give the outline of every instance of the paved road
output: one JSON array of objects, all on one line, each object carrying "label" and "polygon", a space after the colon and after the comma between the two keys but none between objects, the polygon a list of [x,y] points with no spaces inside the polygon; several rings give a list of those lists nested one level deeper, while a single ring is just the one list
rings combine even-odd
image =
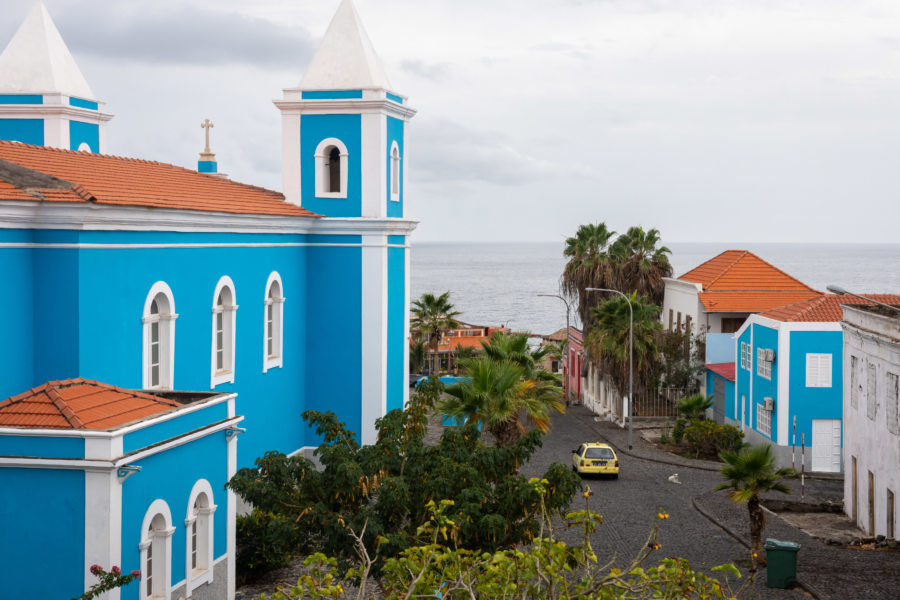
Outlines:
[{"label": "paved road", "polygon": [[[660,508],[671,516],[662,525],[658,539],[661,545],[660,556],[676,556],[688,558],[693,568],[709,573],[709,568],[723,563],[748,560],[748,550],[730,535],[702,515],[694,508],[692,500],[710,491],[721,479],[716,472],[674,466],[628,456],[619,451],[621,470],[618,480],[585,479],[584,483],[593,489],[592,508],[604,515],[604,522],[592,538],[592,543],[599,556],[608,560],[616,556],[616,566],[625,566],[645,542],[655,515]],[[583,407],[573,407],[566,415],[555,417],[553,430],[544,438],[544,445],[521,472],[528,476],[536,476],[544,472],[552,461],[568,464],[572,451],[580,442],[595,440],[602,436],[604,425],[593,422]],[[753,597],[772,598],[810,598],[804,590],[776,590],[765,587],[763,570],[754,587]],[[569,543],[579,543],[578,532],[570,531],[558,537]],[[680,485],[668,482],[668,477],[675,472],[679,473]],[[580,497],[572,504],[580,506]]]}]

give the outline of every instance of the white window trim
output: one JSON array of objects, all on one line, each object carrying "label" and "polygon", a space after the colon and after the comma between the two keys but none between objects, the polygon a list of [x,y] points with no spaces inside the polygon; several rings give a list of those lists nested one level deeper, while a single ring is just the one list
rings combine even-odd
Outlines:
[{"label": "white window trim", "polygon": [[[285,302],[284,287],[280,275],[273,271],[268,278],[265,288],[263,318],[263,374],[270,369],[283,367],[283,347],[284,313],[283,307]],[[267,334],[267,309],[270,303],[269,295],[272,285],[277,281],[281,294],[273,313],[273,343],[275,354],[272,356],[268,355]]]},{"label": "white window trim", "polygon": [[[402,156],[400,152],[398,142],[394,140],[391,146],[389,155],[390,175],[390,201],[399,202],[403,186],[402,165]],[[396,175],[396,181],[395,181],[394,160],[397,164]],[[394,192],[395,183],[397,191]],[[396,159],[394,158],[396,150]]]},{"label": "white window trim", "polygon": [[[190,597],[194,590],[201,585],[214,582],[214,516],[217,506],[213,502],[214,498],[211,485],[206,479],[200,479],[194,485],[189,497],[185,522],[185,568],[186,596]],[[202,550],[206,566],[202,569],[193,569],[191,564],[192,554],[192,537],[191,527],[198,518],[193,511],[194,504],[201,493],[206,494],[208,506],[199,510],[201,516],[205,519],[205,523],[198,523],[198,557]]]},{"label": "white window trim", "polygon": [[772,363],[766,361],[763,354],[766,350],[763,348],[757,348],[757,375],[770,381],[772,377],[771,371]]},{"label": "white window trim", "polygon": [[[771,438],[771,413],[765,409],[764,405],[760,403],[756,403],[756,428],[759,433],[768,437]],[[764,423],[765,429],[763,426]]]},{"label": "white window trim", "polygon": [[747,344],[744,342],[740,342],[740,366],[743,370],[747,368],[746,362]]},{"label": "white window trim", "polygon": [[[162,546],[164,554],[161,569],[157,569],[153,574],[154,579],[161,577],[164,583],[163,594],[147,595],[143,578],[138,582],[142,584],[139,589],[139,600],[162,600],[171,598],[171,558],[172,554],[171,550],[172,536],[175,530],[172,524],[171,512],[166,502],[161,499],[156,499],[151,504],[144,516],[141,528],[139,548],[140,557],[141,573],[146,573],[147,565],[147,549],[154,543],[154,559],[159,557],[158,549]],[[146,536],[153,519],[161,514],[167,527],[152,538]],[[155,559],[153,564],[157,564]]]},{"label": "white window trim", "polygon": [[823,353],[806,353],[806,388],[831,388],[833,384],[832,354]]},{"label": "white window trim", "polygon": [[[229,276],[222,276],[216,286],[214,291],[211,310],[212,314],[211,323],[211,378],[210,389],[214,389],[218,385],[224,383],[234,383],[236,367],[236,314],[238,307],[234,283]],[[225,346],[225,356],[228,360],[227,368],[223,360],[223,369],[218,372],[216,357],[216,317],[219,312],[224,312],[223,317],[223,323],[225,327],[224,341],[231,346]],[[228,309],[220,311],[217,304],[220,293],[224,287],[228,287],[232,297],[232,306]]]},{"label": "white window trim", "polygon": [[[165,282],[157,281],[151,288],[146,298],[142,316],[142,389],[174,389],[175,322],[178,316],[175,310],[174,294]],[[150,311],[153,300],[160,294],[165,296],[169,305],[167,313],[160,313],[158,319],[160,326],[160,384],[154,387],[150,385],[150,327],[153,320]],[[164,337],[166,346],[162,347]]]},{"label": "white window trim", "polygon": [[[315,151],[315,189],[317,198],[326,198],[343,199],[347,198],[348,186],[348,169],[349,155],[346,146],[338,139],[333,137],[322,140],[318,145]],[[331,146],[338,147],[341,159],[340,172],[341,188],[339,192],[329,192],[325,190],[325,174],[326,160],[325,149]]]}]

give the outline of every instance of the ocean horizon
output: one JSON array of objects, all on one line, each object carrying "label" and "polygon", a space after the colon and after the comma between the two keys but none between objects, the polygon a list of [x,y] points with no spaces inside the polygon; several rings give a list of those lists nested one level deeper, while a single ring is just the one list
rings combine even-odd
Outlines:
[{"label": "ocean horizon", "polygon": [[[506,325],[515,330],[547,335],[566,326],[566,309],[562,301],[537,295],[559,293],[559,280],[566,261],[563,255],[564,242],[415,242],[411,241],[411,300],[418,299],[425,291],[438,294],[448,291],[462,321],[483,325]],[[679,276],[725,250],[732,249],[748,250],[792,276],[818,290],[825,291],[827,285],[834,284],[856,293],[900,293],[900,244],[748,243],[730,244],[725,242],[695,243],[665,243],[672,251],[671,260],[675,276]],[[575,325],[574,305],[572,319]]]}]

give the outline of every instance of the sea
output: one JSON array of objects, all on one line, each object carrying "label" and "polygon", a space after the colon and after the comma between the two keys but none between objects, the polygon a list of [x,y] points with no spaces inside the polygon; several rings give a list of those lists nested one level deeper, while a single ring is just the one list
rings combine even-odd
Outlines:
[{"label": "sea", "polygon": [[[538,294],[560,294],[559,282],[566,260],[563,254],[564,242],[478,243],[413,243],[411,249],[411,299],[415,300],[426,292],[440,294],[449,290],[451,301],[460,313],[459,319],[468,323],[493,326],[504,325],[515,331],[546,335],[566,326],[566,307],[562,300]],[[717,243],[669,243],[674,274],[680,275],[727,249],[739,248],[751,251],[780,269],[818,290],[825,291],[827,285],[833,284],[855,293],[900,293],[900,244],[803,244],[781,243],[739,244]],[[571,318],[576,325],[575,307],[573,303]]]}]

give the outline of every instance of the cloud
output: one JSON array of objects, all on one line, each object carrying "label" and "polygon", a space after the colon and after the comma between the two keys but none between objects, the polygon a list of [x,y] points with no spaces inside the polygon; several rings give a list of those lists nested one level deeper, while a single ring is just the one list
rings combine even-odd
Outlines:
[{"label": "cloud", "polygon": [[449,63],[426,63],[420,60],[404,60],[399,64],[402,70],[415,76],[435,82],[439,82],[444,81],[449,78],[451,70]]},{"label": "cloud", "polygon": [[438,183],[479,181],[500,185],[514,185],[561,177],[579,177],[587,179],[593,176],[591,169],[579,161],[576,156],[558,153],[544,157],[535,156],[518,148],[521,144],[501,133],[471,129],[449,119],[436,119],[417,123],[415,134],[417,140],[423,140],[422,144],[416,144],[418,154],[415,163],[414,171],[416,180],[423,183]]},{"label": "cloud", "polygon": [[62,5],[54,11],[54,19],[73,53],[91,54],[115,61],[183,65],[187,64],[215,66],[233,64],[250,64],[260,66],[277,66],[306,64],[317,46],[308,31],[302,28],[290,28],[267,20],[195,5],[143,1],[102,3],[82,2]]}]

